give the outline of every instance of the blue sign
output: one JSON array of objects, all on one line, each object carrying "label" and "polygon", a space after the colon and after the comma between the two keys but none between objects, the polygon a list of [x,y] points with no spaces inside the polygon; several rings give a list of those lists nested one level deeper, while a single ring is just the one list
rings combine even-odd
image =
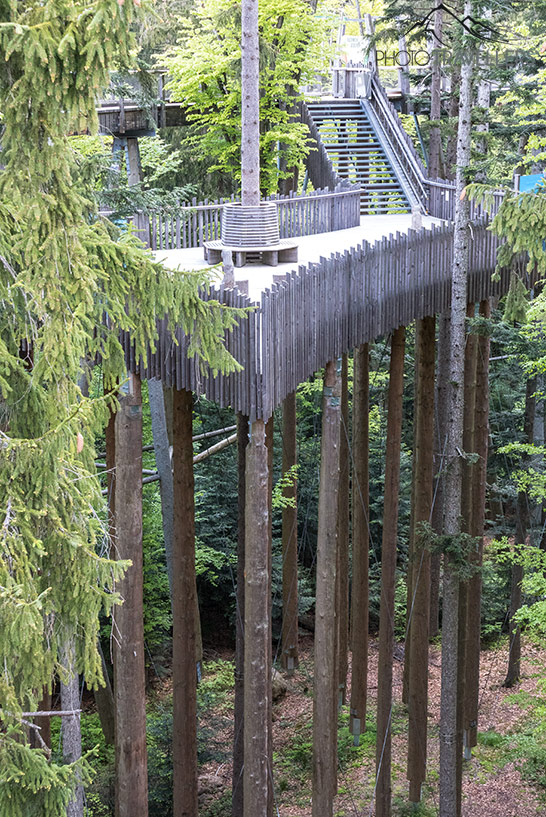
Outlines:
[{"label": "blue sign", "polygon": [[536,192],[545,185],[545,179],[543,174],[534,174],[530,175],[523,175],[519,177],[519,192]]}]

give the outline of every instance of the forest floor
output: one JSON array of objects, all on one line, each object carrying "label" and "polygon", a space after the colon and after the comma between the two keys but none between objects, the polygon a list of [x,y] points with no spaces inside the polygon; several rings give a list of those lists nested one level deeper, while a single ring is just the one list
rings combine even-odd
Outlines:
[{"label": "forest floor", "polygon": [[[502,686],[506,671],[507,649],[505,642],[482,652],[480,689],[479,740],[471,761],[463,763],[463,817],[535,817],[546,814],[546,651],[526,641],[522,651],[522,679],[510,690]],[[288,691],[273,707],[274,774],[277,814],[281,817],[311,817],[313,643],[310,635],[301,638],[301,665],[288,682]],[[200,814],[204,817],[226,817],[230,814],[232,723],[233,694],[227,691],[226,679],[231,673],[230,654],[224,653],[211,663],[202,685],[201,720]],[[410,812],[407,802],[406,760],[407,744],[407,711],[402,700],[403,644],[398,644],[394,664],[394,686],[392,768],[393,778],[393,814],[402,817],[411,813],[424,816],[438,814],[438,740],[441,660],[439,647],[431,646],[429,672],[429,758],[427,779],[423,787],[423,806],[416,812]],[[344,706],[340,712],[338,786],[335,814],[339,817],[374,816],[375,742],[375,715],[377,684],[377,641],[370,641],[368,729],[361,737],[360,747],[355,747],[348,730],[349,706]]]}]

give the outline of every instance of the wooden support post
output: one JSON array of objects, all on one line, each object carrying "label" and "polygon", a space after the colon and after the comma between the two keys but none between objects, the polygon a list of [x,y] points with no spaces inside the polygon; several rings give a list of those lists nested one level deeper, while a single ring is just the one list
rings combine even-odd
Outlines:
[{"label": "wooden support post", "polygon": [[246,452],[245,547],[245,626],[244,689],[244,817],[254,817],[267,814],[269,794],[269,751],[271,726],[270,715],[271,686],[269,682],[271,649],[269,637],[270,623],[269,522],[269,491],[268,454],[265,442],[265,423],[258,419],[251,424],[250,440]]},{"label": "wooden support post", "polygon": [[338,695],[338,706],[346,704],[346,689],[348,665],[349,605],[349,528],[350,500],[349,496],[350,482],[349,457],[349,415],[348,392],[348,357],[346,353],[342,356],[341,379],[341,419],[339,452],[340,464],[338,502],[337,563],[336,582],[337,654]]},{"label": "wooden support post", "polygon": [[313,782],[312,817],[332,817],[336,783],[337,749],[337,678],[334,649],[336,632],[335,611],[337,513],[338,507],[341,394],[340,374],[334,362],[328,362],[324,373],[321,453],[316,570],[315,660],[313,715]]},{"label": "wooden support post", "polygon": [[[283,489],[283,496],[294,504],[283,508],[282,515],[283,596],[282,629],[281,639],[282,643],[281,665],[290,675],[298,665],[298,571],[297,544],[297,497],[296,480]],[[292,392],[283,401],[282,469],[283,477],[297,464],[296,415],[296,393]]]},{"label": "wooden support post", "polygon": [[116,588],[124,600],[123,604],[115,610],[114,631],[114,690],[116,713],[116,817],[147,817],[148,811],[146,735],[144,638],[143,625],[142,524],[142,406],[140,376],[131,373],[127,384],[120,394],[120,406],[115,423],[115,455],[116,459],[115,482],[115,554],[118,559],[130,559],[132,563]]},{"label": "wooden support post", "polygon": [[193,410],[193,395],[189,390],[173,390],[173,486],[174,508],[173,543],[173,740],[173,812],[181,817],[197,817],[198,811],[197,782],[196,693],[197,678],[195,661],[196,647],[196,588],[195,565],[195,515],[192,432]]},{"label": "wooden support post", "polygon": [[[450,332],[450,317],[448,313],[444,313],[439,316],[437,367],[435,410],[435,445],[434,468],[435,480],[433,496],[432,527],[436,533],[442,534],[444,525],[444,495],[445,481],[444,472],[446,465],[447,439],[448,434],[446,413],[449,372]],[[432,554],[431,559],[430,627],[430,638],[438,636],[439,626],[440,568],[440,554]]]},{"label": "wooden support post", "polygon": [[408,760],[409,800],[417,804],[421,798],[421,788],[426,776],[428,693],[428,657],[430,606],[430,554],[420,535],[419,524],[430,521],[432,502],[434,407],[435,355],[435,319],[430,316],[416,322],[418,356],[416,361],[417,395],[415,417],[416,426],[415,443],[415,502],[413,518],[413,571],[410,639],[409,696]]},{"label": "wooden support post", "polygon": [[238,529],[237,562],[236,615],[235,678],[234,724],[232,788],[232,817],[243,817],[243,799],[244,737],[244,626],[245,602],[245,459],[249,433],[249,421],[247,416],[238,413],[237,418],[238,480]]},{"label": "wooden support post", "polygon": [[394,602],[400,471],[400,455],[402,423],[405,328],[401,326],[392,335],[388,405],[387,435],[381,574],[381,588],[379,641],[377,728],[376,757],[376,817],[391,817],[391,720],[392,698],[392,667],[394,640]]},{"label": "wooden support post", "polygon": [[[272,597],[271,588],[272,566],[272,524],[273,508],[272,504],[273,482],[274,438],[274,419],[271,415],[265,426],[265,443],[267,451],[268,491],[268,523],[267,534],[269,590],[268,597],[269,610],[268,615],[268,632],[267,641],[268,645],[267,666],[267,681],[270,692],[268,699],[267,723],[272,725],[272,657],[271,653],[272,641]],[[272,772],[273,768],[273,732],[271,727],[268,732],[267,766],[268,770],[268,788],[267,817],[273,817],[274,807],[274,793]]]},{"label": "wooden support post", "polygon": [[[473,473],[472,507],[470,533],[478,539],[479,543],[472,559],[479,568],[482,564],[486,493],[486,480],[489,430],[488,422],[489,414],[489,371],[490,339],[488,335],[480,334],[477,341],[476,386],[474,433],[474,451],[479,457]],[[467,608],[467,638],[465,712],[464,721],[465,737],[465,757],[470,760],[472,747],[477,744],[477,731],[479,692],[481,611],[481,596],[482,584],[481,573],[479,569],[469,580],[469,598],[471,602]],[[490,300],[485,300],[480,303],[480,317],[489,318],[491,313]]]},{"label": "wooden support post", "polygon": [[352,546],[353,579],[352,588],[351,629],[352,663],[351,692],[351,713],[350,730],[353,735],[355,745],[359,745],[359,736],[366,728],[368,649],[369,579],[369,349],[368,344],[363,344],[355,352],[354,363],[353,416],[353,469],[352,502],[353,513]]}]

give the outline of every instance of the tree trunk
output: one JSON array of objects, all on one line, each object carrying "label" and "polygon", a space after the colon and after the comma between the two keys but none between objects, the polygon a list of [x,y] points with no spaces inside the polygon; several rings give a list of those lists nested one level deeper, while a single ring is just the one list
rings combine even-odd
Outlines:
[{"label": "tree trunk", "polygon": [[[282,509],[282,547],[283,569],[283,605],[281,638],[282,642],[281,665],[290,675],[298,665],[298,570],[297,545],[297,485],[295,477],[291,484],[283,489],[283,496],[292,503]],[[283,403],[282,466],[283,475],[287,474],[297,463],[296,416],[296,393],[292,392],[285,399]]]},{"label": "tree trunk", "polygon": [[350,728],[354,738],[354,743],[358,746],[360,735],[366,728],[368,658],[369,572],[369,348],[367,343],[355,350],[354,363],[353,413],[353,501],[352,557],[353,569],[351,618],[352,671],[351,684],[351,719]]},{"label": "tree trunk", "polygon": [[175,390],[173,394],[173,487],[174,509],[173,546],[173,743],[173,813],[180,817],[198,817],[197,780],[197,723],[196,694],[197,676],[195,663],[196,645],[195,509],[194,500],[193,447],[192,442],[193,396],[189,390]]},{"label": "tree trunk", "polygon": [[162,512],[162,521],[167,569],[171,598],[173,593],[173,530],[174,508],[172,467],[169,440],[167,429],[164,392],[162,382],[157,380],[148,380],[147,382],[156,468],[160,478],[159,486]]},{"label": "tree trunk", "polygon": [[[75,670],[74,659],[74,638],[66,640],[63,650],[62,662],[70,677],[66,685],[61,681],[61,711],[80,710],[80,692],[79,677]],[[72,763],[80,760],[82,753],[80,714],[69,717],[63,717],[61,725],[63,759],[64,763]],[[66,817],[83,817],[84,813],[83,785],[76,788],[74,799],[67,805]]]},{"label": "tree trunk", "polygon": [[[469,260],[469,209],[467,199],[462,195],[466,182],[465,175],[470,159],[473,48],[469,42],[465,50],[461,74],[457,152],[456,199],[451,305],[450,371],[447,416],[449,431],[447,458],[445,517],[445,532],[456,541],[460,533],[462,461],[460,454],[463,444],[465,320],[467,299],[467,280]],[[450,558],[444,559],[444,588],[442,630],[442,668],[440,730],[440,817],[456,817],[458,804],[457,775],[457,664],[459,585],[458,573]],[[466,18],[472,16],[472,3],[466,1],[464,14]]]},{"label": "tree trunk", "polygon": [[[477,340],[476,389],[474,431],[474,451],[480,457],[474,468],[470,534],[478,539],[479,543],[472,559],[478,568],[482,565],[486,493],[486,480],[489,430],[488,424],[489,410],[489,370],[490,338],[486,335],[480,335]],[[468,596],[473,602],[467,606],[467,637],[464,728],[465,732],[465,757],[469,760],[471,756],[471,748],[477,744],[477,728],[479,692],[480,646],[481,620],[481,594],[482,586],[481,573],[479,569],[469,580]],[[491,313],[490,300],[485,300],[480,303],[480,315],[488,319]]]},{"label": "tree trunk", "polygon": [[[468,579],[460,582],[459,593],[459,613],[458,662],[457,736],[457,773],[458,777],[457,788],[459,799],[462,791],[462,772],[464,733],[464,718],[466,690],[466,671],[468,632],[467,626],[469,605],[469,590]],[[476,362],[477,338],[475,334],[468,333],[466,337],[464,383],[463,451],[467,454],[474,452],[474,428],[476,389]],[[468,460],[464,460],[462,468],[461,518],[463,531],[470,534],[471,520],[474,464]],[[467,318],[472,319],[475,315],[475,304],[470,302],[467,306]],[[459,814],[461,808],[459,804],[457,809]]]},{"label": "tree trunk", "polygon": [[242,103],[241,134],[241,198],[243,206],[258,206],[260,202],[260,163],[259,140],[259,45],[258,22],[258,0],[243,0],[242,7],[241,74],[241,99]]},{"label": "tree trunk", "polygon": [[251,425],[251,432],[246,454],[245,547],[245,643],[244,670],[244,817],[254,817],[266,814],[268,809],[269,775],[268,761],[269,749],[271,688],[269,683],[271,646],[269,641],[271,584],[269,570],[269,491],[268,454],[265,442],[265,422],[256,419]]},{"label": "tree trunk", "polygon": [[[444,514],[445,474],[448,432],[446,411],[449,375],[450,333],[450,317],[447,312],[439,316],[437,368],[435,408],[436,419],[435,424],[435,450],[434,469],[435,479],[433,495],[433,505],[431,521],[433,529],[437,534],[442,534],[444,529]],[[430,637],[433,638],[438,635],[439,629],[440,587],[440,565],[441,559],[439,553],[433,553],[431,557],[431,591],[430,614]]]},{"label": "tree trunk", "polygon": [[[272,504],[273,484],[274,444],[274,417],[271,416],[265,426],[265,443],[267,451],[268,485],[268,540],[267,544],[268,552],[268,573],[270,580],[268,601],[269,605],[268,620],[268,632],[267,641],[268,645],[267,678],[268,688],[270,692],[268,699],[267,723],[272,724],[272,606],[271,580],[272,574],[272,526],[273,508]],[[268,731],[268,753],[267,757],[268,777],[268,790],[267,817],[273,817],[274,807],[274,792],[272,771],[273,767],[273,732],[271,727]]]},{"label": "tree trunk", "polygon": [[349,459],[349,417],[348,394],[348,360],[345,353],[342,357],[341,384],[341,419],[339,452],[340,462],[338,501],[338,518],[337,551],[338,557],[336,577],[337,592],[336,611],[338,626],[337,630],[338,680],[338,702],[339,706],[346,704],[346,691],[348,664],[349,606],[349,521],[350,507],[349,498],[350,482]]},{"label": "tree trunk", "polygon": [[336,561],[336,546],[339,476],[340,421],[341,415],[340,401],[341,395],[340,373],[333,361],[326,364],[324,378],[321,453],[316,570],[315,661],[313,713],[313,782],[312,817],[332,817],[336,783],[337,749],[337,694],[335,656],[336,624],[335,615]]},{"label": "tree trunk", "polygon": [[[441,62],[439,51],[442,47],[443,12],[442,8],[437,8],[434,13],[433,46],[431,73],[431,84],[430,88],[431,98],[431,104],[430,117],[432,121],[439,123],[441,116],[441,83],[442,79]],[[428,175],[434,179],[444,175],[442,156],[441,130],[439,125],[434,125],[430,130]]]},{"label": "tree trunk", "polygon": [[409,800],[417,804],[421,797],[421,788],[426,776],[428,696],[428,653],[430,610],[430,554],[420,535],[419,526],[421,522],[430,522],[432,503],[434,417],[435,341],[435,318],[429,317],[417,321],[416,330],[418,335],[417,384],[415,452],[415,505],[413,523],[414,554],[412,592],[409,681],[408,775],[410,781]]},{"label": "tree trunk", "polygon": [[243,803],[244,733],[244,628],[245,592],[245,459],[249,433],[249,423],[247,415],[237,414],[238,480],[238,529],[237,562],[236,615],[235,679],[234,726],[232,785],[232,817],[243,817],[244,811]]},{"label": "tree trunk", "polygon": [[391,811],[391,721],[392,699],[392,666],[394,642],[394,604],[400,470],[400,454],[403,406],[403,384],[405,341],[405,327],[400,327],[392,335],[388,403],[387,435],[381,570],[381,588],[379,638],[376,767],[376,817],[390,817]]},{"label": "tree trunk", "polygon": [[130,373],[127,389],[120,394],[120,405],[115,424],[115,450],[116,460],[115,483],[115,556],[120,559],[129,559],[132,563],[117,588],[125,602],[115,610],[114,631],[114,691],[116,711],[116,817],[148,817],[146,733],[144,636],[143,629],[142,524],[142,407],[140,377]]},{"label": "tree trunk", "polygon": [[[520,626],[512,619],[521,605],[522,594],[521,589],[521,584],[523,577],[523,566],[517,556],[512,566],[509,636],[509,649],[508,668],[504,686],[510,688],[519,680],[521,668],[521,645]],[[532,378],[527,381],[526,388],[524,423],[524,442],[531,444],[534,440],[534,427],[536,408],[536,378]],[[525,545],[530,519],[528,492],[520,491],[517,496],[516,515],[516,534],[515,539],[516,545]],[[521,468],[528,467],[530,458],[526,457],[522,461]]]}]

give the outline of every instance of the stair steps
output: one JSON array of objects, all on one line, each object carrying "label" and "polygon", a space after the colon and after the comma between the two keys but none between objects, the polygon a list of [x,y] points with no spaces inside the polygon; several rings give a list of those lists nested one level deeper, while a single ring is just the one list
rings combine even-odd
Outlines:
[{"label": "stair steps", "polygon": [[360,215],[370,215],[406,213],[411,211],[410,202],[394,169],[378,138],[373,125],[359,100],[340,100],[323,101],[307,104],[308,111],[319,132],[322,141],[334,168],[339,176],[359,184],[362,189]]}]

